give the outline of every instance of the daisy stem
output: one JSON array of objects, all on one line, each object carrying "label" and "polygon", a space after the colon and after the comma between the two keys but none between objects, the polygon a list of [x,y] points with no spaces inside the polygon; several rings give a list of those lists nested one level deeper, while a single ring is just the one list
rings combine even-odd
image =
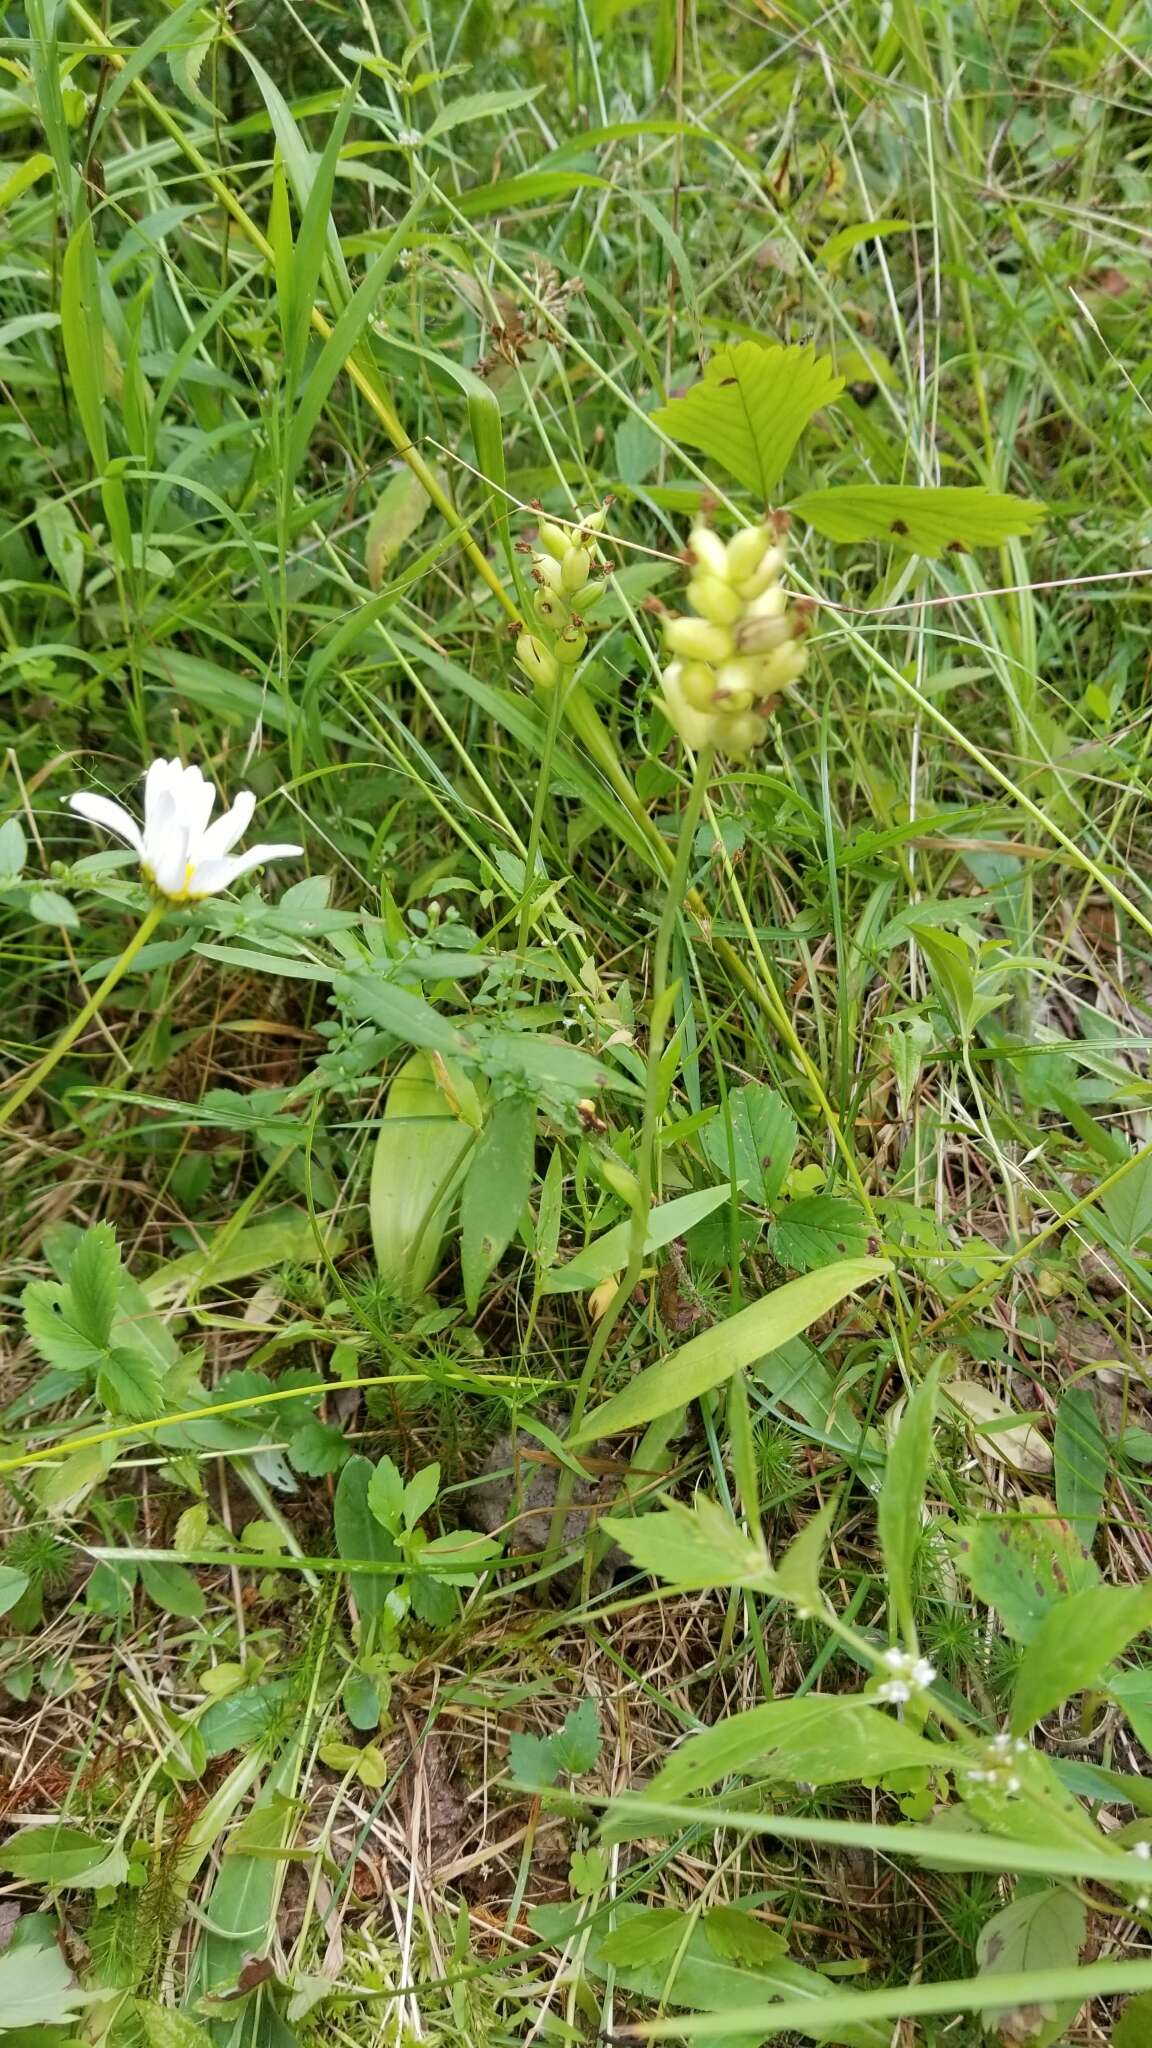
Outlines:
[{"label": "daisy stem", "polygon": [[70,1021],[50,1048],[0,1107],[0,1128],[4,1127],[15,1113],[39,1087],[97,1014],[105,1000],[129,968],[158,927],[169,906],[166,901],[158,901],[151,907],[123,952],[89,999]]}]

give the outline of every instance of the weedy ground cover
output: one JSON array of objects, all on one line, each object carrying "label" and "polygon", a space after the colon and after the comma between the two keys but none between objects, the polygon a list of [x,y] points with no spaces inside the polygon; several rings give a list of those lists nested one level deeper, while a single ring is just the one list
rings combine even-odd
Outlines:
[{"label": "weedy ground cover", "polygon": [[1140,2044],[1152,2037],[1149,965],[1149,20],[1141,8],[758,7],[582,0],[413,9],[263,0],[110,8],[34,0],[0,14],[0,862],[4,1363],[0,1428],[0,2036],[14,2048],[243,2048],[650,2040]]}]

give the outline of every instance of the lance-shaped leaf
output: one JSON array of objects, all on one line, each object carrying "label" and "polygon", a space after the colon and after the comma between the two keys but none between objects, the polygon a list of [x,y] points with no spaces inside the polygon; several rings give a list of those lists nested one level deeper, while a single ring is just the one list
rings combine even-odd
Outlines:
[{"label": "lance-shaped leaf", "polygon": [[923,487],[881,484],[837,486],[808,493],[793,502],[791,511],[830,539],[841,542],[886,541],[923,555],[936,556],[951,552],[963,553],[1029,533],[1046,514],[1041,502],[973,487]]}]

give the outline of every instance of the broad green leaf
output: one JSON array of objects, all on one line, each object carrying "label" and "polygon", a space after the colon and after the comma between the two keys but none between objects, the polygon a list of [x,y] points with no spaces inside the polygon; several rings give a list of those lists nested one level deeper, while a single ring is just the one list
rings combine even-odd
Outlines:
[{"label": "broad green leaf", "polygon": [[374,1467],[365,1496],[368,1508],[380,1525],[392,1535],[398,1535],[403,1525],[405,1486],[402,1476],[391,1457],[384,1453]]},{"label": "broad green leaf", "polygon": [[825,1604],[820,1578],[824,1555],[838,1511],[838,1502],[833,1497],[807,1522],[771,1569],[771,1589],[776,1595],[794,1604],[802,1613],[817,1614]]},{"label": "broad green leaf", "polygon": [[817,355],[812,345],[769,345],[747,339],[717,352],[708,363],[703,379],[686,394],[652,413],[652,422],[677,443],[698,449],[711,461],[720,463],[766,507],[803,431],[815,414],[838,397],[844,385],[827,357]]},{"label": "broad green leaf", "polygon": [[738,1188],[756,1203],[771,1207],[782,1189],[795,1152],[798,1131],[791,1110],[777,1091],[764,1083],[750,1083],[733,1090],[728,1096],[729,1121],[721,1111],[702,1132],[703,1149],[717,1172],[730,1173]]},{"label": "broad green leaf", "polygon": [[54,2030],[44,2038],[53,2041],[60,2039],[58,2028],[75,2018],[84,2006],[108,1994],[82,1991],[74,1982],[72,1972],[52,1935],[41,1945],[19,1944],[14,1940],[0,1956],[0,2033],[40,2026]]},{"label": "broad green leaf", "polygon": [[599,1525],[642,1571],[679,1586],[699,1588],[732,1586],[765,1578],[768,1562],[763,1546],[752,1541],[719,1504],[701,1497],[691,1507],[673,1502],[666,1511],[657,1511],[632,1518],[604,1517]]},{"label": "broad green leaf", "polygon": [[209,1760],[236,1750],[252,1751],[282,1716],[289,1694],[287,1681],[265,1679],[257,1686],[249,1686],[212,1702],[202,1713],[197,1724]]},{"label": "broad green leaf", "polygon": [[100,277],[90,216],[85,211],[73,230],[66,247],[61,268],[60,297],[61,329],[72,394],[94,465],[101,471],[107,466],[109,450],[103,408],[105,367],[104,328],[100,302]]},{"label": "broad green leaf", "polygon": [[[542,1283],[542,1293],[549,1294],[591,1290],[610,1275],[623,1270],[628,1262],[632,1224],[628,1218],[597,1238],[565,1264],[549,1273]],[[649,1213],[644,1248],[646,1254],[665,1246],[707,1217],[731,1197],[728,1183],[717,1187],[693,1192],[656,1206]]]},{"label": "broad green leaf", "polygon": [[403,1300],[413,1300],[423,1293],[438,1269],[444,1238],[482,1112],[474,1088],[462,1072],[419,1051],[403,1064],[390,1085],[374,1153],[369,1195],[369,1213],[377,1269],[382,1281]]},{"label": "broad green leaf", "polygon": [[85,551],[80,529],[66,500],[41,500],[36,509],[36,524],[49,562],[72,599],[78,596],[82,585],[85,565]]},{"label": "broad green leaf", "polygon": [[164,1611],[181,1619],[197,1620],[204,1614],[205,1596],[199,1581],[187,1567],[169,1560],[141,1559],[139,1566],[142,1585],[154,1603]]},{"label": "broad green leaf", "polygon": [[79,914],[69,899],[56,890],[37,886],[28,896],[26,906],[29,912],[38,922],[77,931],[80,926]]},{"label": "broad green leaf", "polygon": [[1102,1197],[1101,1205],[1122,1246],[1127,1250],[1135,1249],[1152,1231],[1152,1149],[1139,1154],[1138,1160],[1120,1181]]},{"label": "broad green leaf", "polygon": [[770,1234],[770,1248],[783,1266],[807,1272],[830,1265],[840,1258],[857,1256],[866,1249],[869,1237],[868,1221],[856,1201],[846,1197],[824,1194],[817,1194],[790,1201],[780,1208]]},{"label": "broad green leaf", "polygon": [[1000,544],[1011,538],[1029,534],[1045,514],[1045,507],[1037,501],[987,491],[978,487],[927,487],[861,484],[830,487],[808,493],[791,503],[791,511],[827,537],[838,542],[888,541],[912,552],[933,556]]},{"label": "broad green leaf", "polygon": [[1065,1597],[1049,1612],[1027,1644],[1018,1670],[1010,1724],[1014,1732],[1023,1733],[1074,1694],[1097,1682],[1108,1665],[1152,1622],[1152,1579],[1137,1586],[1097,1586]]},{"label": "broad green leaf", "polygon": [[30,1583],[29,1576],[24,1572],[12,1566],[0,1565],[0,1615],[4,1614],[17,1605]]},{"label": "broad green leaf", "polygon": [[[786,2001],[790,2029],[813,2041],[844,2044],[844,2048],[890,2048],[892,2024],[848,2017],[832,1986],[818,1973],[784,1956],[759,1968],[744,1968],[719,1953],[705,1923],[693,1926],[683,1913],[679,1914],[679,1939],[672,1953],[661,1947],[666,1909],[652,1909],[626,1902],[614,1909],[615,1929],[601,1932],[596,1923],[580,1932],[581,1968],[586,1974],[602,1979],[610,1969],[618,1989],[656,2004],[707,2015],[711,2024],[700,2048],[737,2048],[740,2041],[751,2047],[779,2032],[773,2016],[776,2000]],[[744,2023],[738,2036],[725,2028],[726,2015],[753,2011],[761,2016],[755,2033]],[[535,1930],[546,1938],[552,1909],[538,1908],[529,1917]],[[841,2009],[827,2026],[821,2018],[822,2006],[835,1996]],[[646,1954],[644,1930],[655,1914],[660,1916]],[[628,1936],[636,1930],[640,1953],[627,1954]],[[562,1920],[557,1930],[562,1942],[571,1935]]]},{"label": "broad green leaf", "polygon": [[613,189],[610,181],[590,172],[551,169],[528,172],[470,189],[453,202],[455,209],[469,219],[493,213],[509,214],[525,206],[552,202],[584,189],[609,192]]},{"label": "broad green leaf", "polygon": [[462,1277],[468,1311],[475,1314],[482,1287],[512,1239],[527,1202],[533,1179],[536,1123],[536,1103],[523,1097],[511,1097],[497,1103],[476,1145],[462,1192],[460,1213]]},{"label": "broad green leaf", "polygon": [[103,1347],[94,1343],[78,1324],[70,1288],[54,1282],[34,1281],[26,1285],[21,1299],[25,1327],[34,1345],[48,1364],[70,1373],[91,1373],[99,1367],[104,1357]]},{"label": "broad green leaf", "polygon": [[378,500],[370,519],[365,539],[365,564],[369,585],[373,592],[379,592],[391,562],[404,543],[417,532],[427,513],[431,501],[422,483],[405,465],[393,474]]},{"label": "broad green leaf", "polygon": [[1113,2026],[1111,2037],[1111,2048],[1152,2048],[1152,1989],[1127,2000],[1119,2017]]},{"label": "broad green leaf", "polygon": [[0,1867],[14,1878],[50,1888],[90,1888],[94,1883],[116,1885],[127,1871],[127,1860],[113,1843],[65,1822],[56,1822],[23,1830],[8,1841],[0,1851]]},{"label": "broad green leaf", "polygon": [[1031,1513],[990,1515],[960,1528],[955,1563],[978,1597],[994,1609],[1007,1633],[1018,1641],[1028,1643],[1048,1614],[1068,1595],[1096,1586],[1100,1576],[1094,1563],[1086,1556],[1070,1524],[1051,1513],[1042,1502]]},{"label": "broad green leaf", "polygon": [[[394,1568],[400,1555],[391,1535],[384,1529],[369,1505],[369,1492],[375,1469],[366,1457],[353,1456],[344,1467],[337,1484],[333,1511],[336,1542],[340,1557],[352,1563],[373,1563]],[[394,1577],[393,1571],[349,1572],[349,1588],[363,1622],[370,1623],[384,1614]]]},{"label": "broad green leaf", "polygon": [[[1076,1965],[1087,1935],[1087,1907],[1071,1889],[1047,1886],[1021,1892],[983,1926],[975,1947],[980,1975],[1007,1975]],[[1076,1999],[1051,2005],[1029,2003],[989,2014],[988,2023],[1004,2042],[1027,2042],[1029,2048],[1048,2048],[1062,2038],[1080,2007]]]},{"label": "broad green leaf", "polygon": [[873,1781],[891,1771],[909,1768],[947,1769],[951,1753],[895,1719],[881,1706],[854,1696],[811,1694],[798,1698],[775,1699],[744,1712],[729,1715],[717,1725],[687,1739],[644,1790],[655,1800],[676,1802],[729,1776],[746,1775],[821,1785]]},{"label": "broad green leaf", "polygon": [[912,1570],[921,1530],[923,1502],[932,1453],[932,1437],[941,1368],[938,1359],[909,1399],[890,1449],[883,1484],[877,1506],[877,1524],[888,1588],[903,1630],[907,1631],[912,1623]]},{"label": "broad green leaf", "polygon": [[1075,1381],[1064,1389],[1057,1412],[1053,1445],[1057,1506],[1087,1552],[1091,1549],[1097,1531],[1108,1478],[1109,1462],[1107,1445],[1099,1422],[1095,1399],[1089,1386]]},{"label": "broad green leaf", "polygon": [[579,1776],[593,1769],[599,1757],[602,1741],[595,1702],[589,1697],[567,1715],[560,1730],[546,1737],[517,1732],[510,1738],[509,1761],[514,1779],[520,1784],[535,1788],[552,1785],[561,1774]]},{"label": "broad green leaf", "polygon": [[374,1732],[379,1726],[384,1704],[377,1681],[370,1673],[354,1667],[345,1678],[341,1693],[341,1704],[352,1726],[361,1732]]},{"label": "broad green leaf", "polygon": [[405,1486],[402,1499],[402,1517],[405,1527],[410,1530],[415,1529],[434,1503],[440,1488],[441,1468],[438,1461],[421,1468]]},{"label": "broad green leaf", "polygon": [[10,205],[42,177],[53,170],[53,158],[44,152],[34,152],[0,184],[0,209]]},{"label": "broad green leaf", "polygon": [[912,223],[901,218],[886,217],[874,220],[853,223],[832,234],[816,253],[815,260],[831,270],[837,268],[848,253],[865,243],[896,233],[912,231]]},{"label": "broad green leaf", "polygon": [[0,886],[9,881],[19,878],[23,871],[27,857],[27,840],[19,819],[11,816],[0,825]]},{"label": "broad green leaf", "polygon": [[[209,1283],[221,1287],[282,1264],[315,1264],[318,1256],[311,1219],[306,1211],[285,1209],[232,1235],[226,1223],[216,1232],[207,1233],[205,1247],[167,1262],[148,1277],[142,1288],[149,1303],[170,1301]],[[339,1239],[328,1236],[328,1250],[338,1249]]]},{"label": "broad green leaf", "polygon": [[288,1444],[288,1455],[293,1468],[303,1476],[324,1477],[340,1470],[350,1451],[343,1430],[337,1425],[314,1420],[304,1424],[292,1434]]},{"label": "broad green leaf", "polygon": [[844,1261],[793,1281],[691,1340],[670,1356],[640,1374],[626,1389],[589,1416],[571,1442],[583,1442],[625,1431],[683,1407],[799,1334],[852,1293],[885,1275],[891,1269],[884,1259],[869,1258]]},{"label": "broad green leaf", "polygon": [[118,1347],[102,1356],[96,1384],[97,1395],[111,1414],[137,1419],[150,1419],[162,1412],[164,1404],[162,1382],[153,1362],[143,1354],[126,1348]]}]

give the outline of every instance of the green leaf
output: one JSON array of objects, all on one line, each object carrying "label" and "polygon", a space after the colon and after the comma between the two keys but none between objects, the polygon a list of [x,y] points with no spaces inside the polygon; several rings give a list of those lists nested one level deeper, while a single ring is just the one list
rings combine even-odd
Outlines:
[{"label": "green leaf", "polygon": [[577,1776],[592,1770],[598,1760],[602,1741],[595,1702],[589,1697],[568,1714],[560,1730],[544,1738],[515,1732],[510,1739],[509,1762],[513,1777],[518,1783],[535,1789],[552,1785],[561,1773]]},{"label": "green leaf", "polygon": [[1152,1580],[1137,1586],[1097,1586],[1065,1597],[1049,1612],[1027,1644],[1018,1671],[1011,1715],[1011,1729],[1021,1734],[1073,1695],[1097,1682],[1106,1668],[1133,1639],[1152,1624]]},{"label": "green leaf", "polygon": [[681,1408],[788,1341],[831,1310],[848,1295],[885,1275],[890,1269],[886,1260],[869,1258],[844,1261],[789,1283],[691,1340],[672,1355],[639,1374],[629,1386],[588,1417],[569,1444],[621,1433]]},{"label": "green leaf", "polygon": [[942,1363],[938,1359],[909,1399],[889,1453],[884,1480],[877,1507],[877,1525],[890,1595],[904,1631],[912,1625],[912,1570],[921,1530],[922,1510],[932,1452],[932,1435]]},{"label": "green leaf", "polygon": [[163,1390],[161,1378],[152,1361],[142,1353],[118,1347],[103,1356],[97,1377],[96,1388],[98,1397],[112,1414],[121,1414],[133,1419],[149,1419],[159,1414],[163,1407]]},{"label": "green leaf", "polygon": [[967,1578],[977,1596],[995,1610],[1006,1632],[1021,1643],[1030,1641],[1048,1614],[1069,1594],[1096,1586],[1100,1573],[1085,1553],[1067,1521],[1042,1512],[1026,1514],[998,1514],[964,1526],[959,1532],[956,1557],[957,1569]]},{"label": "green leaf", "polygon": [[398,551],[419,530],[431,502],[423,484],[405,465],[392,476],[381,495],[371,516],[365,538],[365,563],[369,587],[379,593],[387,570]]},{"label": "green leaf", "polygon": [[51,1888],[96,1888],[119,1885],[127,1871],[127,1858],[113,1844],[62,1821],[21,1831],[0,1849],[0,1868],[19,1880]]},{"label": "green leaf", "polygon": [[184,1566],[168,1560],[142,1559],[139,1566],[142,1585],[154,1603],[164,1611],[180,1619],[197,1620],[204,1614],[205,1598],[202,1587],[191,1571]]},{"label": "green leaf", "polygon": [[[13,1941],[0,1956],[0,2033],[41,2025],[55,2029],[75,2018],[85,2005],[107,1994],[79,1990],[55,1939],[51,1935],[41,1946]],[[47,2039],[59,2040],[55,2030]]]},{"label": "green leaf", "polygon": [[32,890],[27,899],[27,908],[31,916],[41,923],[74,930],[81,928],[79,914],[69,899],[56,890],[38,886]]},{"label": "green leaf", "polygon": [[35,515],[37,528],[49,562],[72,599],[78,598],[83,581],[85,562],[84,544],[79,527],[66,499],[39,501]]},{"label": "green leaf", "polygon": [[101,471],[106,468],[109,453],[103,406],[105,369],[104,330],[100,299],[100,278],[91,219],[85,211],[73,230],[66,247],[61,268],[60,297],[61,330],[72,395],[94,465]]},{"label": "green leaf", "polygon": [[833,1497],[807,1522],[772,1568],[771,1589],[777,1596],[788,1600],[803,1613],[818,1614],[824,1605],[820,1576],[824,1555],[838,1511],[838,1502]]},{"label": "green leaf", "polygon": [[367,1488],[366,1499],[369,1510],[382,1527],[393,1535],[397,1535],[402,1527],[405,1487],[402,1476],[391,1458],[385,1453],[375,1466]]},{"label": "green leaf", "polygon": [[1139,1154],[1138,1160],[1120,1181],[1100,1199],[1109,1223],[1123,1247],[1128,1250],[1135,1249],[1152,1230],[1152,1150]]},{"label": "green leaf", "polygon": [[763,1579],[769,1563],[762,1545],[752,1541],[724,1509],[705,1498],[698,1498],[691,1508],[674,1501],[666,1511],[651,1512],[635,1518],[603,1517],[599,1525],[638,1567],[656,1577],[684,1587],[732,1586]]},{"label": "green leaf", "polygon": [[1086,1551],[1091,1549],[1100,1520],[1108,1476],[1109,1462],[1107,1446],[1098,1418],[1095,1398],[1088,1385],[1074,1382],[1063,1391],[1057,1412],[1053,1444],[1055,1471],[1056,1503]]},{"label": "green leaf", "polygon": [[313,1420],[303,1425],[293,1433],[288,1442],[288,1455],[293,1468],[303,1476],[322,1477],[339,1471],[349,1455],[348,1441],[339,1425]]},{"label": "green leaf", "polygon": [[6,1613],[16,1605],[22,1597],[30,1582],[29,1576],[19,1569],[5,1565],[0,1565],[0,1615]]},{"label": "green leaf", "polygon": [[[377,1266],[381,1279],[405,1301],[414,1300],[424,1291],[438,1269],[443,1241],[468,1154],[474,1144],[481,1110],[473,1087],[455,1068],[437,1067],[425,1051],[407,1060],[391,1082],[374,1154],[369,1196],[369,1213]],[[444,1075],[469,1120],[457,1113],[438,1077]],[[437,1015],[417,999],[405,996],[405,1001]],[[404,993],[388,989],[388,997]]]},{"label": "green leaf", "polygon": [[806,1272],[828,1266],[841,1257],[856,1257],[866,1249],[869,1236],[867,1220],[856,1202],[846,1197],[818,1194],[788,1202],[779,1212],[770,1234],[770,1248],[782,1265]]},{"label": "green leaf", "polygon": [[675,1908],[646,1908],[641,1915],[630,1917],[626,1925],[615,1929],[603,1938],[599,1951],[601,1960],[608,1964],[641,1967],[670,1961],[684,1942],[686,1931],[684,1914]]},{"label": "green leaf", "polygon": [[717,1115],[702,1132],[702,1145],[710,1162],[718,1172],[730,1174],[737,1187],[756,1203],[770,1207],[781,1191],[795,1152],[798,1131],[792,1112],[778,1092],[764,1083],[750,1083],[733,1090],[727,1099],[732,1141],[723,1112]]},{"label": "green leaf", "polygon": [[836,375],[829,358],[817,355],[813,346],[769,345],[747,339],[717,352],[709,362],[703,379],[686,394],[653,412],[651,420],[675,442],[700,450],[709,460],[720,463],[763,504],[767,505],[804,429],[819,410],[836,399],[844,387],[844,380]]},{"label": "green leaf", "polygon": [[[632,1226],[630,1217],[597,1238],[565,1264],[544,1278],[541,1293],[550,1294],[589,1290],[627,1265]],[[644,1247],[645,1255],[677,1239],[730,1199],[730,1185],[724,1185],[691,1193],[654,1207],[649,1214]]]},{"label": "green leaf", "polygon": [[900,232],[910,232],[913,224],[901,218],[887,217],[875,220],[852,223],[832,234],[816,253],[814,260],[831,269],[837,268],[847,254],[864,243]]},{"label": "green leaf", "polygon": [[404,1488],[402,1503],[402,1517],[405,1527],[410,1530],[414,1529],[435,1502],[440,1487],[441,1469],[438,1461],[421,1468]]},{"label": "green leaf", "polygon": [[877,484],[836,486],[810,492],[793,502],[791,512],[837,542],[888,541],[910,551],[930,556],[999,544],[1013,537],[1029,534],[1046,513],[1042,503],[972,487],[925,487]]},{"label": "green leaf", "polygon": [[[395,1567],[399,1557],[398,1547],[372,1511],[368,1500],[375,1469],[367,1458],[354,1455],[344,1467],[337,1485],[334,1503],[334,1528],[338,1552],[343,1559],[357,1563],[374,1563]],[[385,1614],[388,1595],[394,1581],[394,1572],[382,1571],[368,1573],[351,1571],[348,1586],[363,1621],[370,1622]]]},{"label": "green leaf", "polygon": [[91,1373],[100,1366],[104,1356],[102,1348],[94,1344],[78,1324],[70,1288],[54,1282],[32,1281],[25,1287],[22,1297],[22,1310],[25,1327],[32,1342],[49,1365],[70,1373]]},{"label": "green leaf", "polygon": [[352,1726],[361,1732],[374,1732],[379,1726],[383,1710],[383,1703],[376,1679],[369,1673],[357,1668],[350,1671],[344,1682],[341,1694],[341,1704]]},{"label": "green leaf", "polygon": [[[214,116],[215,108],[200,88],[199,79],[210,50],[220,31],[220,17],[206,8],[196,12],[184,33],[172,39],[166,51],[169,72],[174,85],[191,103],[202,111]],[[148,2036],[149,2048],[180,2048],[180,2043],[155,2041]]]},{"label": "green leaf", "polygon": [[427,143],[460,126],[518,109],[530,103],[544,88],[537,86],[475,93],[461,96],[445,105],[424,132],[422,140]]},{"label": "green leaf", "polygon": [[772,1700],[742,1713],[732,1714],[719,1724],[687,1739],[644,1790],[655,1800],[674,1803],[729,1776],[746,1775],[819,1785],[873,1781],[894,1770],[909,1768],[945,1769],[949,1752],[890,1716],[881,1705],[852,1696],[811,1694],[802,1697]]},{"label": "green leaf", "polygon": [[476,1312],[482,1287],[512,1239],[529,1196],[534,1172],[536,1103],[523,1097],[513,1097],[497,1103],[474,1151],[461,1198],[461,1262],[466,1304],[471,1315]]},{"label": "green leaf", "polygon": [[0,825],[0,885],[18,879],[22,873],[27,859],[27,840],[19,819],[11,816]]},{"label": "green leaf", "polygon": [[208,2028],[178,2009],[141,1998],[133,2000],[133,2010],[140,2024],[146,2048],[213,2048],[213,2038]]},{"label": "green leaf", "polygon": [[1111,2048],[1152,2048],[1152,1990],[1128,1999],[1119,2018],[1112,2026]]},{"label": "green leaf", "polygon": [[[1020,1893],[985,1924],[975,1944],[980,1975],[1005,1975],[1077,1965],[1087,1933],[1087,1908],[1071,1889],[1044,1886]],[[987,2024],[1006,2042],[1027,2042],[1029,2048],[1046,2048],[1061,2039],[1080,2008],[1078,1999],[1058,2004],[1019,2006],[987,2014]]]}]

